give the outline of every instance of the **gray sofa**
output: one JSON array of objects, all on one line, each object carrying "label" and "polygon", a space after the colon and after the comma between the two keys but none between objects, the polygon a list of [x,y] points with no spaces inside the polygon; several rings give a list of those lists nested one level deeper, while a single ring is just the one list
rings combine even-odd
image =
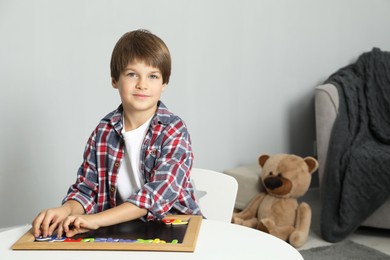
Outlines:
[{"label": "gray sofa", "polygon": [[[316,125],[317,145],[317,149],[319,165],[318,174],[319,172],[319,184],[321,185],[324,174],[324,168],[327,157],[328,146],[333,125],[335,121],[338,111],[339,99],[337,90],[335,86],[331,84],[326,84],[317,87],[315,91],[315,107]],[[390,229],[390,199],[389,199],[368,218],[361,224],[363,226]],[[326,190],[322,190],[322,192],[326,192]]]}]

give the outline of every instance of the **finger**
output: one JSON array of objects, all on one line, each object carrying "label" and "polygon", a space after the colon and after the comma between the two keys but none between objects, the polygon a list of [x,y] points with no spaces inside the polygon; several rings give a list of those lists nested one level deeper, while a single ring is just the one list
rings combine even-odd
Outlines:
[{"label": "finger", "polygon": [[65,233],[66,237],[73,237],[75,235],[79,233],[75,230],[77,229],[73,229],[71,230],[70,230]]},{"label": "finger", "polygon": [[62,223],[61,225],[63,230],[63,232],[66,232],[64,233],[68,232],[69,228],[68,230],[69,221],[69,217],[65,218],[65,219]]},{"label": "finger", "polygon": [[46,213],[43,212],[39,213],[37,217],[34,220],[32,224],[33,229],[33,233],[35,237],[37,237],[41,235],[41,225],[45,216],[45,214]]},{"label": "finger", "polygon": [[70,230],[70,226],[73,225],[74,219],[74,217],[70,216],[68,216],[63,222],[63,224],[62,224],[64,232],[66,233]]},{"label": "finger", "polygon": [[51,212],[47,211],[43,220],[41,224],[41,233],[43,237],[47,237],[48,235],[49,227],[51,224],[52,220],[52,216]]},{"label": "finger", "polygon": [[72,237],[78,234],[85,233],[91,230],[83,228],[75,228],[73,229],[72,229],[67,232],[66,231],[66,236],[68,237]]},{"label": "finger", "polygon": [[59,219],[57,218],[59,217],[54,217],[52,220],[52,222],[50,226],[49,225],[48,234],[50,237],[58,227],[60,223]]},{"label": "finger", "polygon": [[50,224],[47,232],[47,236],[51,236],[58,227],[58,223],[57,222],[55,223]]},{"label": "finger", "polygon": [[83,223],[84,223],[83,219],[81,217],[77,217],[74,221],[73,224],[76,229],[79,229],[83,227]]},{"label": "finger", "polygon": [[63,228],[62,223],[59,223],[57,231],[57,237],[60,238],[63,236]]}]

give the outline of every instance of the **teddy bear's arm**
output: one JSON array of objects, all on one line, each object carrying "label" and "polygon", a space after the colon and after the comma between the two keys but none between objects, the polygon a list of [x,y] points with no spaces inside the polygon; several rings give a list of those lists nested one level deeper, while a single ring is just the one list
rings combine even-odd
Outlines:
[{"label": "teddy bear's arm", "polygon": [[245,209],[238,213],[236,213],[233,215],[233,219],[236,218],[246,220],[257,217],[258,208],[264,198],[266,194],[262,192],[255,196],[250,202]]},{"label": "teddy bear's arm", "polygon": [[297,248],[297,247],[301,247],[306,241],[308,236],[311,223],[312,212],[310,207],[307,203],[303,202],[302,202],[297,209],[297,211],[295,229],[291,234],[289,240],[290,244]]}]

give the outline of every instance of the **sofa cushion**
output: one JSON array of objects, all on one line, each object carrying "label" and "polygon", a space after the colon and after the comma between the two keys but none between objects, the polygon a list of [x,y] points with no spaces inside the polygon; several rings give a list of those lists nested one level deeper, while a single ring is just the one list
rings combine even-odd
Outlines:
[{"label": "sofa cushion", "polygon": [[238,184],[238,191],[235,206],[235,208],[241,210],[245,208],[252,198],[256,196],[259,192],[264,191],[264,189],[261,184],[259,177],[261,173],[261,169],[259,165],[255,164],[251,165],[243,166],[223,171],[224,173],[233,177],[237,180]]}]

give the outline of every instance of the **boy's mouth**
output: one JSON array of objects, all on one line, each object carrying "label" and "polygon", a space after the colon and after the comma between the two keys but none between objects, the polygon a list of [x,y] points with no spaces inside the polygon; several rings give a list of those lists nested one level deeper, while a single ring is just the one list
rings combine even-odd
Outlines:
[{"label": "boy's mouth", "polygon": [[148,95],[140,94],[133,94],[134,97],[139,98],[143,98],[141,99],[145,98],[148,98],[149,96]]}]

